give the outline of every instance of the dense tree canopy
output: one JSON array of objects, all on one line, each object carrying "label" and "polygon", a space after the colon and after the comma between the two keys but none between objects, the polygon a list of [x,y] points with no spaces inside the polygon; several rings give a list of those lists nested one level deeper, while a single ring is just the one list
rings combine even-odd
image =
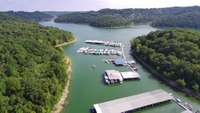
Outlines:
[{"label": "dense tree canopy", "polygon": [[114,27],[123,26],[127,26],[131,24],[131,23],[132,22],[127,19],[120,16],[116,16],[104,15],[106,16],[102,16],[95,18],[97,19],[93,19],[95,20],[91,22],[90,25],[94,26],[103,27]]},{"label": "dense tree canopy", "polygon": [[182,87],[186,87],[198,92],[200,91],[200,37],[200,32],[198,31],[193,30],[175,29],[171,29],[169,30],[152,32],[146,36],[142,36],[132,40],[132,48],[133,54],[134,54],[140,58],[158,72],[159,72],[162,77],[175,81],[179,85]]},{"label": "dense tree canopy", "polygon": [[169,15],[163,16],[157,19],[152,22],[152,26],[159,27],[173,27],[188,28],[193,28],[200,29],[200,21],[199,23],[200,17],[200,13],[198,12],[191,12],[187,13],[183,13],[175,15]]},{"label": "dense tree canopy", "polygon": [[120,10],[114,9],[103,9],[98,11],[80,12],[74,12],[61,15],[54,21],[59,22],[63,22],[82,23],[86,23],[92,25],[92,26],[103,27],[122,26],[133,23],[138,24],[150,23],[152,25],[158,27],[177,27],[196,28],[200,28],[199,22],[198,21],[200,18],[200,7],[196,6],[192,7],[180,7],[162,8],[142,9],[118,9]]},{"label": "dense tree canopy", "polygon": [[66,66],[63,60],[64,56],[62,50],[54,48],[56,44],[73,40],[73,36],[72,33],[59,30],[59,29],[47,27],[43,27],[36,23],[20,20],[3,13],[0,13],[0,113],[50,113],[54,104],[56,103],[61,95],[62,91],[67,79]]},{"label": "dense tree canopy", "polygon": [[64,15],[59,16],[55,21],[58,22],[64,22],[81,23],[87,23],[93,26],[102,27],[111,27],[126,26],[131,24],[132,23],[129,19],[119,15],[101,14],[96,13],[98,12],[89,12],[83,13],[78,12],[74,13],[71,13]]},{"label": "dense tree canopy", "polygon": [[12,16],[27,20],[38,21],[50,20],[50,19],[54,17],[50,15],[42,12],[37,11],[33,12],[26,12],[20,11],[16,12],[12,11],[7,11],[9,12],[3,12],[5,13]]}]

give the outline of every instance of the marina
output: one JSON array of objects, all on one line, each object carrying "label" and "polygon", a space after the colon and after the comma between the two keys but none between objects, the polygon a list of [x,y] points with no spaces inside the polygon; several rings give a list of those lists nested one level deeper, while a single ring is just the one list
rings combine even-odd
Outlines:
[{"label": "marina", "polygon": [[[193,108],[193,111],[197,111],[200,107],[200,103],[196,100],[172,89],[167,86],[161,82],[152,77],[153,76],[149,71],[145,69],[138,63],[134,64],[137,68],[140,75],[141,81],[136,80],[136,81],[127,82],[119,86],[106,86],[101,82],[103,72],[108,69],[117,70],[121,72],[131,71],[129,67],[125,66],[121,66],[109,65],[113,63],[108,60],[109,64],[105,63],[105,59],[107,60],[111,59],[115,59],[122,56],[114,55],[97,55],[99,56],[93,55],[77,55],[77,48],[86,47],[92,45],[89,47],[96,48],[102,47],[105,45],[95,44],[90,44],[86,45],[82,43],[90,37],[96,37],[92,39],[101,40],[109,40],[118,42],[123,43],[124,47],[124,54],[126,57],[126,61],[130,61],[135,60],[130,56],[128,44],[131,39],[138,36],[144,35],[152,31],[157,30],[147,25],[135,25],[134,28],[120,29],[100,29],[92,27],[86,25],[76,24],[58,24],[51,21],[49,22],[43,22],[42,24],[44,25],[57,27],[61,29],[70,31],[74,33],[77,39],[77,43],[71,45],[66,48],[64,48],[65,54],[69,56],[73,63],[72,68],[77,71],[72,71],[72,84],[70,90],[69,99],[66,101],[71,103],[64,106],[63,113],[89,113],[90,111],[89,109],[96,103],[103,102],[121,97],[126,97],[130,95],[136,95],[146,91],[151,91],[157,89],[162,89],[173,94],[175,96],[187,102],[192,104]],[[173,102],[168,102],[165,104],[159,104],[153,107],[148,107],[144,109],[140,109],[133,112],[135,113],[179,113],[183,112],[183,108],[178,106]],[[105,48],[109,49],[115,49],[121,51],[121,48],[115,47],[106,46]],[[83,71],[78,71],[81,69]]]},{"label": "marina", "polygon": [[[192,111],[192,107],[190,104],[182,102],[181,100],[162,90],[156,90],[154,91],[153,91],[134,96],[127,97],[103,103],[98,104],[94,104],[94,108],[96,112],[97,113],[120,113],[132,111],[145,107],[168,101],[173,101],[179,106],[185,110],[180,113],[193,113]],[[120,57],[113,59],[106,59],[105,62],[109,64],[110,63],[114,64],[116,66],[126,66],[131,71],[127,71],[121,72],[117,70],[106,70],[103,75],[103,77],[105,84],[109,85],[118,83],[121,84],[125,81],[130,80],[140,79],[141,78],[135,65],[136,65],[136,61],[132,60],[128,61],[124,52],[124,47],[121,42],[120,44],[121,50],[111,49],[106,48],[104,49],[96,49],[88,47],[81,47],[81,48],[77,50],[77,53],[91,54],[96,55],[116,55],[120,56]],[[105,45],[105,41],[93,40],[86,40],[85,42],[87,43]],[[145,100],[146,99],[150,102],[141,102]],[[117,109],[116,109],[110,106],[115,105]],[[113,46],[112,44],[116,45],[113,43],[109,43]],[[130,102],[129,99],[133,99]],[[124,100],[126,101],[121,101]]]}]

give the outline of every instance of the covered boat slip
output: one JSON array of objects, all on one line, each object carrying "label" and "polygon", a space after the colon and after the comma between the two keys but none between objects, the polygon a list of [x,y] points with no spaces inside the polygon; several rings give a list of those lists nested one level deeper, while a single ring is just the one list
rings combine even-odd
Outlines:
[{"label": "covered boat slip", "polygon": [[127,72],[121,72],[121,75],[124,81],[125,80],[137,79],[141,78],[140,77],[139,73],[138,73],[134,71],[129,71]]},{"label": "covered boat slip", "polygon": [[109,101],[102,103],[94,104],[94,106],[93,106],[96,111],[96,113],[121,113],[134,110],[145,107],[156,104],[168,101],[173,100],[173,96],[172,96],[168,93],[162,90],[155,90],[153,91],[144,93],[127,97],[117,99]]},{"label": "covered boat slip", "polygon": [[140,79],[140,75],[136,72],[134,71],[120,72],[116,70],[106,70],[104,76],[104,80],[106,83],[107,84],[122,83],[123,83],[124,80],[127,80]]}]

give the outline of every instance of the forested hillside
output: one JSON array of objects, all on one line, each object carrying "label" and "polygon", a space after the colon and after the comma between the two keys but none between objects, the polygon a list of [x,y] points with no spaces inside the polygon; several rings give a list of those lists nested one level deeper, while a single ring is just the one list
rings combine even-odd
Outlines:
[{"label": "forested hillside", "polygon": [[200,92],[200,33],[199,31],[182,29],[173,29],[169,30],[153,32],[151,33],[146,36],[141,36],[137,38],[132,40],[132,50],[133,54],[137,56],[150,66],[155,70],[160,73],[159,76],[162,77],[166,78],[169,80],[175,81],[180,87],[186,87],[198,93]]},{"label": "forested hillside", "polygon": [[125,18],[120,16],[116,16],[104,15],[106,16],[101,16],[95,19],[93,19],[95,20],[91,22],[90,25],[100,27],[114,27],[123,26],[127,26],[131,24],[132,22]]},{"label": "forested hillside", "polygon": [[[98,11],[80,12],[74,12],[66,14],[61,15],[54,21],[59,22],[64,22],[81,23],[85,23],[89,24],[93,26],[101,27],[120,26],[122,26],[133,23],[136,24],[143,24],[147,23],[157,27],[174,27],[195,28],[200,28],[200,26],[198,20],[200,20],[199,11],[200,13],[200,7],[196,6],[192,7],[180,7],[162,8],[142,9],[118,9],[120,10],[114,9],[103,9]],[[106,18],[109,16],[111,18]]]},{"label": "forested hillside", "polygon": [[129,19],[119,15],[102,14],[102,15],[95,12],[88,12],[84,13],[76,12],[75,13],[71,13],[59,16],[55,21],[56,22],[64,22],[81,23],[87,23],[93,26],[100,27],[113,27],[126,26],[131,24],[132,23]]},{"label": "forested hillside", "polygon": [[62,50],[53,47],[58,43],[67,42],[74,39],[72,33],[59,30],[59,29],[47,27],[40,26],[39,24],[31,22],[21,20],[6,14],[0,13],[0,77],[0,113],[50,113],[54,105],[58,100],[62,92],[67,80],[66,67],[63,60],[64,56]]},{"label": "forested hillside", "polygon": [[188,13],[179,14],[175,15],[171,15],[163,16],[157,19],[152,22],[152,26],[159,27],[174,27],[187,28],[191,28],[200,29],[200,21],[199,23],[200,17],[200,12],[190,12]]},{"label": "forested hillside", "polygon": [[50,15],[42,12],[37,11],[33,12],[26,12],[20,11],[16,12],[12,11],[7,11],[9,12],[3,12],[6,13],[9,15],[23,19],[27,20],[38,21],[42,21],[49,20],[54,17]]}]

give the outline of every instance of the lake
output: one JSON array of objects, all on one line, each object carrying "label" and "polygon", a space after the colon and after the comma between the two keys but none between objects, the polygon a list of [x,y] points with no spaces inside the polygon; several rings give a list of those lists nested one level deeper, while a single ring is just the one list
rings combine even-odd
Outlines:
[{"label": "lake", "polygon": [[[141,80],[131,81],[124,82],[122,85],[116,85],[108,86],[103,84],[102,80],[102,76],[103,72],[107,69],[116,69],[120,71],[125,71],[129,69],[122,67],[116,67],[110,64],[106,64],[104,61],[105,58],[112,58],[107,56],[97,56],[85,55],[77,54],[76,52],[80,47],[85,46],[93,47],[98,48],[105,48],[102,46],[88,45],[83,42],[88,39],[107,40],[121,41],[125,46],[125,52],[128,59],[133,59],[129,54],[130,48],[130,43],[129,45],[130,40],[138,36],[147,34],[150,32],[157,30],[157,29],[152,27],[148,25],[138,25],[130,28],[112,29],[91,27],[90,25],[74,24],[55,23],[52,21],[48,21],[46,22],[41,22],[42,25],[47,26],[51,26],[56,27],[60,29],[70,31],[74,34],[78,41],[74,44],[64,48],[65,54],[71,58],[73,71],[72,76],[72,80],[70,90],[70,94],[68,100],[68,104],[66,104],[63,113],[90,113],[90,108],[92,108],[93,104],[102,102],[114,99],[132,95],[141,93],[157,89],[162,89],[174,95],[187,102],[192,104],[195,110],[200,109],[200,102],[190,97],[185,96],[184,94],[173,90],[172,89],[156,79],[145,69],[139,64],[137,64],[138,71],[141,76]],[[182,109],[172,102],[170,102],[146,108],[133,113],[181,113]],[[91,68],[93,64],[96,65],[96,69]]]}]

